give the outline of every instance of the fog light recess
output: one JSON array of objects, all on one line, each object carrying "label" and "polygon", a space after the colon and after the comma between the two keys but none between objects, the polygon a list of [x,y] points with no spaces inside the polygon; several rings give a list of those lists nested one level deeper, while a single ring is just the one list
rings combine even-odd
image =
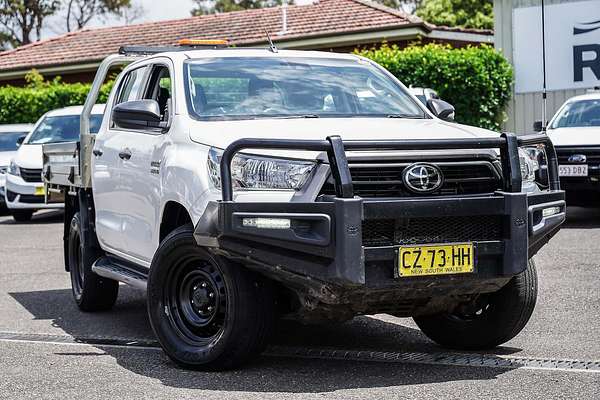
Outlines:
[{"label": "fog light recess", "polygon": [[288,229],[291,227],[291,220],[286,218],[268,218],[260,217],[256,218],[242,218],[242,227],[249,227],[261,229],[281,229],[279,230]]},{"label": "fog light recess", "polygon": [[560,207],[547,207],[549,208],[544,208],[542,212],[543,217],[549,217],[557,214],[560,213]]}]

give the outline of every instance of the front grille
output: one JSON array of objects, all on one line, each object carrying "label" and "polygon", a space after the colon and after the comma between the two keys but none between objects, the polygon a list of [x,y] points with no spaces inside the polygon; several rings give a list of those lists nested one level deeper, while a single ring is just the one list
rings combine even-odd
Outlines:
[{"label": "front grille", "polygon": [[502,216],[471,216],[469,217],[428,217],[405,219],[378,219],[362,221],[363,246],[370,247],[438,243],[462,242],[502,240]]},{"label": "front grille", "polygon": [[[449,161],[431,162],[441,169],[444,176],[444,183],[438,191],[426,194],[429,196],[491,193],[503,187],[500,173],[490,161],[481,161],[465,160],[463,161]],[[349,164],[355,195],[368,198],[395,197],[412,197],[418,195],[406,189],[402,179],[402,171],[412,163],[404,162],[362,162]],[[333,179],[329,178],[321,190],[321,195],[335,195]]]},{"label": "front grille", "polygon": [[556,147],[556,151],[559,163],[560,164],[574,164],[571,162],[569,162],[569,157],[578,154],[585,155],[587,160],[585,163],[600,164],[600,147]]},{"label": "front grille", "polygon": [[27,182],[40,183],[42,182],[42,170],[40,169],[30,169],[20,168],[20,173],[23,180]]},{"label": "front grille", "polygon": [[7,172],[8,167],[6,166],[0,166],[0,174],[6,174]]}]

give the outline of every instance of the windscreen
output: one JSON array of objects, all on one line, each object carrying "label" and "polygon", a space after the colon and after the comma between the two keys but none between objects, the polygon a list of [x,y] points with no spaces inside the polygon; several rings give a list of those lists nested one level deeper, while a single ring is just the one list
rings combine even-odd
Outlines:
[{"label": "windscreen", "polygon": [[199,59],[186,62],[188,106],[192,115],[200,119],[248,119],[282,117],[391,117],[426,118],[426,114],[403,89],[380,69],[363,60],[318,59],[310,58],[225,58]]},{"label": "windscreen", "polygon": [[[80,134],[80,115],[70,115],[68,116],[47,116],[41,121],[32,133],[26,144],[41,144],[78,141]],[[90,133],[97,133],[100,127],[102,120],[102,114],[94,114],[90,116]]]},{"label": "windscreen", "polygon": [[27,134],[29,132],[2,132],[0,135],[0,152],[7,151],[14,151],[18,148],[17,144],[17,140],[21,137]]},{"label": "windscreen", "polygon": [[592,99],[586,100],[576,101],[566,104],[552,124],[551,129],[574,127],[600,127],[600,99]]}]

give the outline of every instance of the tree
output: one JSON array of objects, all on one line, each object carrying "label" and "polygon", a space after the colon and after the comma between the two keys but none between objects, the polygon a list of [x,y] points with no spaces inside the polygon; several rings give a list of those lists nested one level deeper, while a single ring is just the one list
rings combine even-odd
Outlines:
[{"label": "tree", "polygon": [[60,5],[60,0],[0,0],[0,45],[4,48],[8,46],[15,47],[28,44],[32,42],[32,35],[35,31],[36,39],[40,40],[44,19],[48,16],[54,14],[58,9]]},{"label": "tree", "polygon": [[[192,15],[198,15],[219,13],[244,10],[249,9],[256,9],[281,5],[284,3],[284,0],[194,0],[197,6],[191,11]],[[289,5],[293,4],[293,1],[287,1],[288,6]]]},{"label": "tree", "polygon": [[424,0],[421,6],[417,9],[416,14],[425,20],[433,24],[457,27],[487,29],[493,29],[493,0]]},{"label": "tree", "polygon": [[65,0],[66,14],[65,23],[66,21],[66,29],[68,32],[81,29],[90,22],[92,18],[109,14],[117,15],[122,17],[124,11],[131,7],[131,0]]}]

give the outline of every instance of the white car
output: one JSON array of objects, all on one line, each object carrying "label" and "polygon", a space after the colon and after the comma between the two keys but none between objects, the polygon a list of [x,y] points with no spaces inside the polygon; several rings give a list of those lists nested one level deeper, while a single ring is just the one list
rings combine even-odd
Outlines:
[{"label": "white car", "polygon": [[6,175],[11,159],[15,156],[20,143],[31,130],[33,126],[32,124],[8,124],[4,125],[0,125],[0,208],[5,207],[5,187]]},{"label": "white car", "polygon": [[[120,281],[147,291],[149,320],[165,352],[181,366],[213,370],[231,368],[253,359],[265,346],[276,319],[285,314],[305,321],[346,320],[358,315],[384,312],[404,317],[412,316],[426,335],[444,346],[469,350],[494,347],[511,339],[524,327],[534,309],[537,290],[535,267],[530,258],[557,232],[565,217],[564,193],[558,189],[557,163],[549,157],[549,189],[537,187],[534,162],[529,155],[530,146],[546,146],[549,155],[553,154],[552,142],[544,135],[518,137],[449,122],[455,109],[441,100],[431,99],[426,107],[409,94],[406,87],[380,65],[357,55],[268,49],[201,49],[183,46],[176,49],[126,48],[102,62],[82,113],[80,142],[44,145],[44,175],[48,194],[65,193],[65,268],[70,272],[75,303],[85,311],[107,310],[116,302]],[[89,134],[86,119],[106,73],[119,63],[128,63],[115,82],[98,135]]]},{"label": "white car", "polygon": [[[66,142],[79,138],[79,122],[82,106],[74,106],[51,111],[41,117],[27,136],[10,162],[6,176],[5,203],[16,221],[23,222],[30,220],[33,213],[37,210],[63,208],[63,204],[59,203],[45,204],[44,187],[42,179],[42,167],[43,163],[42,144]],[[97,132],[101,122],[104,105],[98,105],[94,107],[90,123],[92,130]]]},{"label": "white car", "polygon": [[583,206],[600,206],[600,92],[592,93],[574,97],[566,101],[560,108],[547,126],[547,134],[554,143],[558,157],[561,186],[566,192],[568,204]]}]

